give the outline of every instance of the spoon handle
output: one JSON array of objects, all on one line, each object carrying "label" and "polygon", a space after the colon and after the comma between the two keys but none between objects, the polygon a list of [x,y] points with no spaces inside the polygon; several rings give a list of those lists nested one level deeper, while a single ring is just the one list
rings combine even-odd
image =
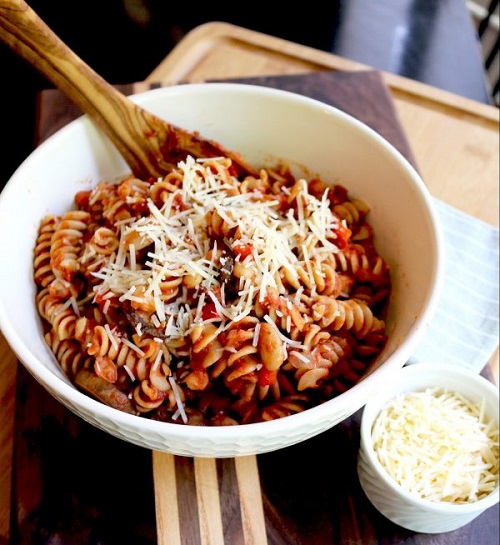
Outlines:
[{"label": "spoon handle", "polygon": [[143,141],[145,134],[157,133],[158,129],[151,116],[141,110],[97,74],[63,43],[27,4],[22,0],[0,0],[0,38],[22,57],[40,71],[83,111],[89,115],[111,140],[136,175],[159,175],[157,161],[154,155],[154,145],[159,146],[159,138],[149,141],[148,151],[136,136],[141,133]]},{"label": "spoon handle", "polygon": [[197,157],[224,155],[229,156],[234,160],[235,170],[241,173],[253,173],[253,169],[236,154],[228,152],[215,142],[203,139],[196,134],[174,126],[146,111],[130,100],[95,72],[56,35],[24,0],[0,0],[0,39],[37,69],[69,98],[101,128],[118,150],[136,176],[143,179],[163,176],[189,153]]}]

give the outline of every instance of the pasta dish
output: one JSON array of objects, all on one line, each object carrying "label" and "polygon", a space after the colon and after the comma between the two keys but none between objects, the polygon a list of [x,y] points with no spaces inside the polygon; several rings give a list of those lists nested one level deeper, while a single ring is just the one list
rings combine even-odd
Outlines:
[{"label": "pasta dish", "polygon": [[92,189],[75,194],[74,208],[59,216],[47,215],[41,222],[34,252],[34,279],[37,287],[36,304],[44,325],[45,338],[65,374],[75,386],[92,397],[119,410],[161,421],[208,426],[247,424],[279,418],[308,409],[338,395],[354,385],[381,352],[387,340],[384,313],[390,293],[390,270],[375,248],[373,231],[368,221],[369,207],[362,201],[349,195],[343,184],[330,185],[318,178],[306,179],[293,176],[289,168],[262,169],[258,175],[236,176],[227,157],[196,159],[189,156],[162,179],[140,180],[131,175],[116,181],[101,181]]}]

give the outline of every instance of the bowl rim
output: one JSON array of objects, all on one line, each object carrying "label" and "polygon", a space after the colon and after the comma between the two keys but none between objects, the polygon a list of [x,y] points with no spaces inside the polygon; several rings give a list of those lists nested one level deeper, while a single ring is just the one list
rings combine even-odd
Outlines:
[{"label": "bowl rim", "polygon": [[[327,419],[330,405],[333,401],[345,411],[352,397],[359,392],[362,399],[367,399],[379,382],[406,363],[416,345],[426,330],[426,323],[435,313],[444,280],[444,241],[437,214],[430,194],[418,172],[398,150],[383,137],[370,127],[344,111],[315,99],[289,91],[244,83],[209,82],[201,83],[179,84],[136,93],[128,98],[147,107],[148,97],[158,94],[169,96],[181,93],[195,96],[199,93],[218,93],[222,91],[232,93],[258,94],[300,103],[304,107],[320,109],[327,115],[341,119],[370,137],[381,151],[387,154],[405,170],[411,183],[418,188],[418,196],[423,201],[435,244],[436,260],[432,274],[434,281],[427,294],[427,302],[423,312],[416,317],[409,331],[412,342],[406,345],[404,350],[389,355],[383,366],[376,369],[342,395],[299,413],[271,421],[229,426],[196,427],[196,436],[201,439],[220,440],[225,442],[241,438],[250,439],[267,432],[285,432],[293,430],[297,421],[312,421],[317,413],[322,420]],[[180,440],[193,439],[192,426],[157,421],[125,413],[104,404],[83,393],[44,366],[39,364],[37,357],[27,349],[10,322],[6,308],[0,299],[0,329],[14,352],[31,374],[52,393],[57,392],[62,402],[75,403],[97,418],[102,417],[129,428],[140,427],[161,436],[167,435]],[[27,162],[35,160],[45,147],[53,145],[76,127],[90,120],[84,115],[67,124],[45,140],[24,160],[8,181],[0,194],[0,207],[9,194],[9,186],[15,182]],[[349,406],[345,418],[354,413]],[[358,408],[364,406],[363,401]]]},{"label": "bowl rim", "polygon": [[[387,472],[378,459],[371,440],[371,429],[373,424],[383,407],[401,393],[416,391],[433,384],[433,378],[447,373],[476,385],[491,399],[497,400],[494,406],[498,407],[499,399],[499,390],[497,386],[483,376],[464,366],[440,361],[435,362],[425,361],[406,365],[398,371],[397,376],[393,376],[393,382],[386,391],[380,392],[366,403],[361,414],[360,431],[360,449],[376,474],[389,489],[413,506],[440,513],[453,515],[464,514],[485,510],[499,502],[500,488],[500,479],[493,491],[486,496],[474,502],[455,504],[448,502],[438,502],[419,497],[398,484]],[[427,386],[418,385],[412,386],[412,378],[422,378],[422,382],[430,382]],[[498,424],[499,418],[497,413],[496,418]]]}]

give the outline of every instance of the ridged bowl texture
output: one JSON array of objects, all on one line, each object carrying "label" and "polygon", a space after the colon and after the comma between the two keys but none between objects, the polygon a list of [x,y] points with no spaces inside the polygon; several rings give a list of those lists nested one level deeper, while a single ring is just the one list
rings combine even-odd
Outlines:
[{"label": "ridged bowl texture", "polygon": [[409,492],[397,483],[387,472],[380,462],[373,447],[371,436],[372,426],[381,409],[399,394],[436,387],[458,392],[473,402],[485,401],[485,413],[488,420],[499,422],[499,394],[498,387],[480,375],[461,366],[437,362],[417,363],[405,367],[395,374],[392,381],[364,406],[361,422],[361,437],[357,468],[360,483],[367,497],[379,512],[393,522],[407,529],[417,532],[433,534],[455,530],[469,523],[499,501],[499,486],[487,496],[475,502],[457,504],[429,501]]}]

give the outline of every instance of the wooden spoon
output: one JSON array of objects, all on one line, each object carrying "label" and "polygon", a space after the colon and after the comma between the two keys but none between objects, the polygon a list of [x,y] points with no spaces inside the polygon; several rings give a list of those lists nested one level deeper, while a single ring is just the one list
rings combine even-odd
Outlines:
[{"label": "wooden spoon", "polygon": [[135,175],[142,179],[163,176],[189,154],[196,157],[225,156],[232,158],[235,175],[255,174],[255,170],[236,153],[225,149],[215,141],[205,139],[196,132],[191,132],[173,125],[144,110],[129,99],[95,72],[66,45],[23,0],[0,0],[0,39],[31,64],[56,86],[100,127],[116,147]]}]

